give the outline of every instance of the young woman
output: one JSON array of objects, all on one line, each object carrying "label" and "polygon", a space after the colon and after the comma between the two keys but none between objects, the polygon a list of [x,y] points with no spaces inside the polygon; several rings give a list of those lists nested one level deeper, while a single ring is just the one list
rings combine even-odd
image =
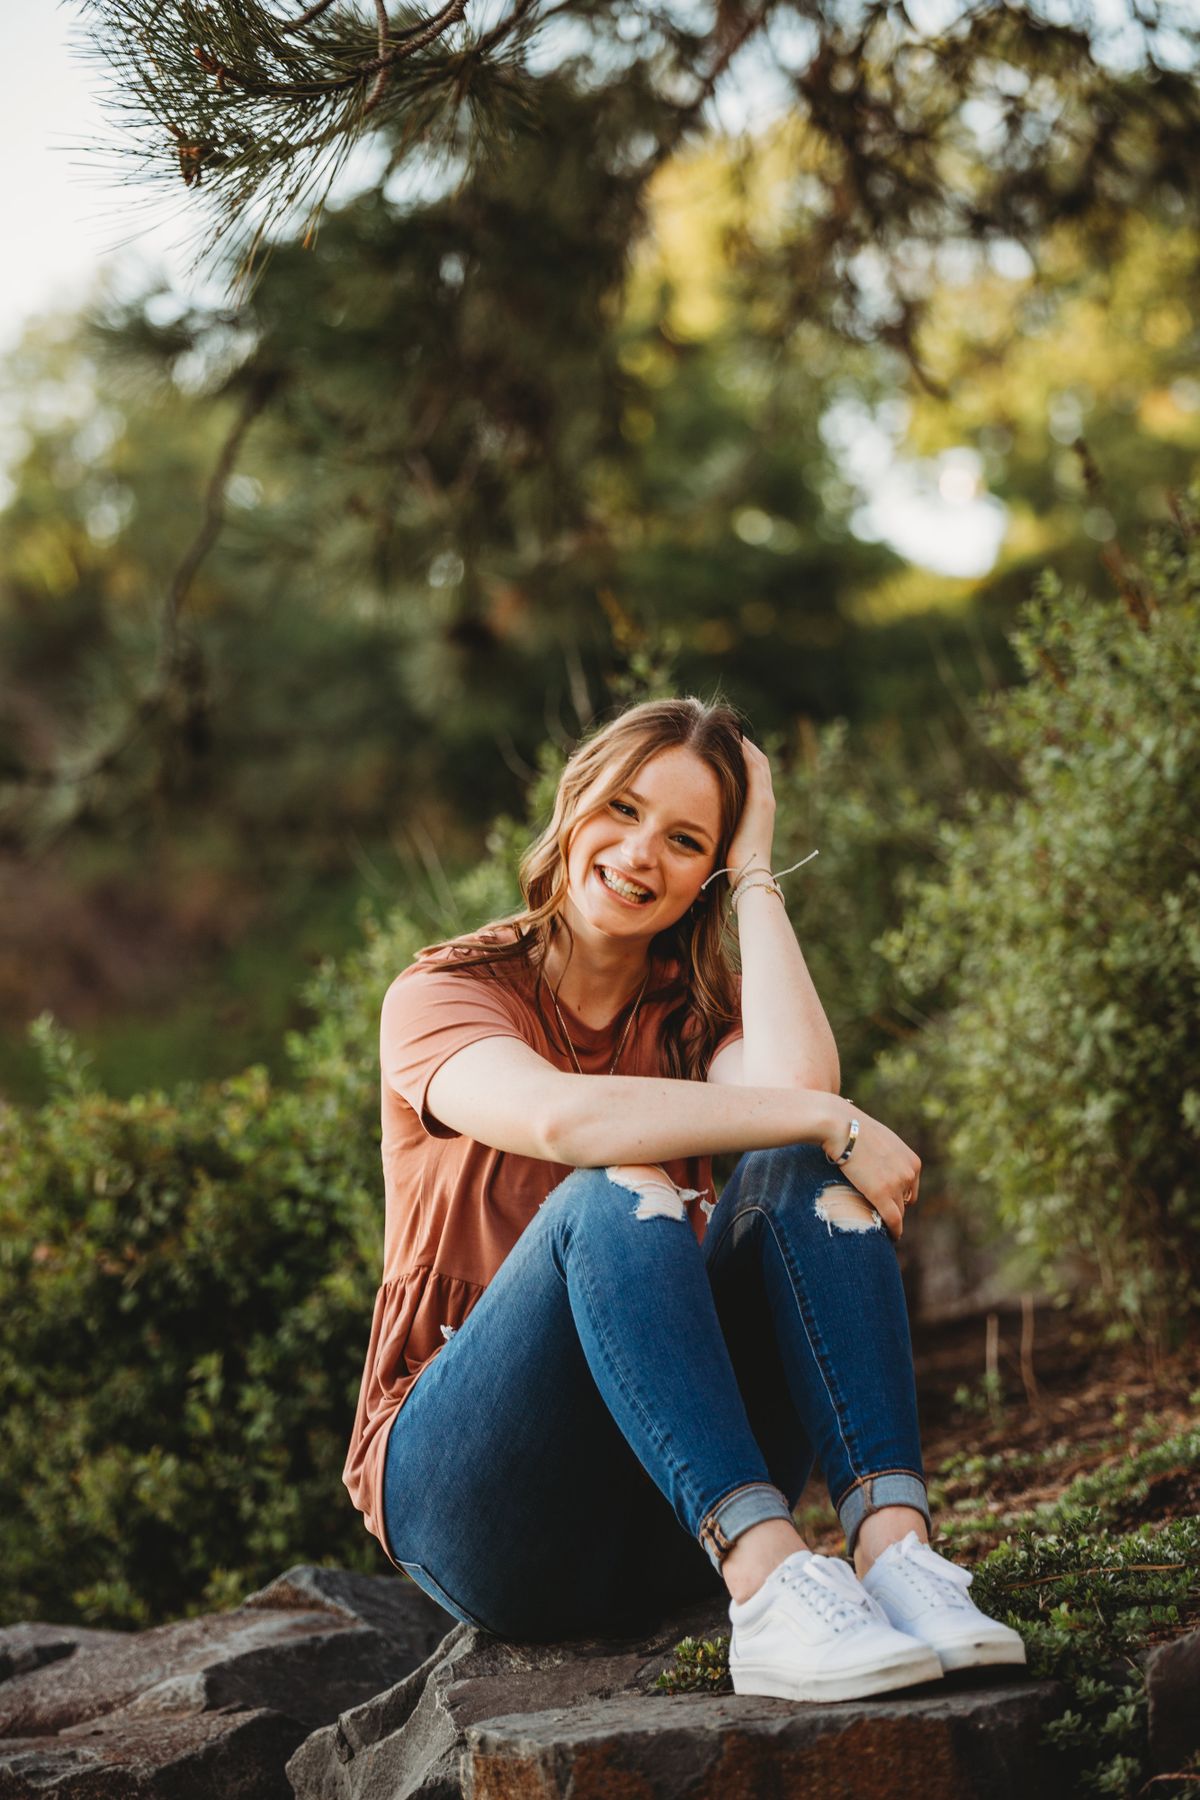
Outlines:
[{"label": "young woman", "polygon": [[[505,1638],[540,1640],[638,1631],[686,1601],[728,1591],[734,1690],[806,1700],[851,1698],[938,1678],[945,1669],[1025,1660],[1020,1637],[973,1607],[965,1574],[930,1549],[908,1329],[894,1246],[919,1189],[920,1158],[893,1132],[840,1097],[837,1048],[771,871],[775,805],[768,762],[729,707],[682,699],[633,705],[581,744],[562,773],[551,822],[520,865],[525,909],[464,938],[429,947],[388,988],[381,1027],[385,1258],[345,1483],[391,1559],[455,1616]],[[819,1458],[854,1564],[809,1553],[791,1519],[815,1458]],[[709,1161],[716,1152],[744,1152],[715,1203]],[[741,976],[727,957],[728,913],[737,919]]]}]

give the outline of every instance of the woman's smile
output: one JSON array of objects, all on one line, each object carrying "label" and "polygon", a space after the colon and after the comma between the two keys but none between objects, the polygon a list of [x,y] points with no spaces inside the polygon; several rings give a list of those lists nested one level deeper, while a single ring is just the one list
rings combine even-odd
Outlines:
[{"label": "woman's smile", "polygon": [[607,892],[626,905],[641,906],[650,903],[656,896],[646,884],[623,874],[615,865],[598,862],[594,865],[597,876]]}]

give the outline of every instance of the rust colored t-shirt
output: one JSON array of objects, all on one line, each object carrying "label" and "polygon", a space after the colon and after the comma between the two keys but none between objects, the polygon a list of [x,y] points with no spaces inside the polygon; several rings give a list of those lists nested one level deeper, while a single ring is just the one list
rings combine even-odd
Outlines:
[{"label": "rust colored t-shirt", "polygon": [[[569,1166],[500,1151],[451,1130],[427,1110],[427,1088],[435,1072],[450,1056],[471,1043],[494,1036],[519,1037],[558,1069],[574,1069],[545,986],[523,961],[448,973],[448,949],[413,963],[392,981],[383,1002],[380,1037],[382,1148],[386,1211],[382,1283],[376,1299],[362,1384],[343,1480],[370,1530],[387,1551],[382,1495],[387,1430],[416,1380],[465,1318],[544,1199],[571,1171]],[[668,1073],[662,1053],[662,1022],[679,1005],[678,964],[656,961],[615,1073],[660,1078]],[[593,1029],[559,1001],[583,1073],[607,1073],[628,1015],[624,1010],[608,1029]],[[713,1200],[710,1157],[692,1157],[662,1164],[674,1182],[701,1192],[687,1210],[698,1239],[702,1239]],[[723,1034],[717,1048],[742,1036],[740,1023]]]}]

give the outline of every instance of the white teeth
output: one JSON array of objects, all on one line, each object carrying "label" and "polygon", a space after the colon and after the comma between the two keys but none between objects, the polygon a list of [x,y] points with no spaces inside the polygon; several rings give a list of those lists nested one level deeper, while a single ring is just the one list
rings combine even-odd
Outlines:
[{"label": "white teeth", "polygon": [[647,890],[636,887],[626,882],[602,865],[597,865],[601,878],[605,884],[624,897],[638,901],[643,901],[653,896]]}]

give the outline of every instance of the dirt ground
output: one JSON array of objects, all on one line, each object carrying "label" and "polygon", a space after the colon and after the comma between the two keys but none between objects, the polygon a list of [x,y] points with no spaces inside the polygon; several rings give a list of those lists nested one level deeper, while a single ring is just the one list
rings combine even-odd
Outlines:
[{"label": "dirt ground", "polygon": [[[1013,1529],[1017,1516],[1054,1501],[1075,1478],[1112,1466],[1200,1422],[1200,1339],[1156,1356],[1139,1344],[1106,1345],[1095,1328],[1064,1310],[1038,1308],[1026,1322],[1019,1307],[979,1316],[916,1328],[914,1346],[926,1468],[935,1515],[970,1525],[969,1542],[962,1546],[972,1562]],[[1129,1494],[1105,1518],[1116,1531],[1200,1513],[1200,1467],[1190,1463],[1153,1475],[1143,1492]],[[812,1547],[836,1553],[842,1542],[820,1477],[809,1484],[798,1512]],[[994,1377],[988,1381],[989,1333],[993,1344]],[[1023,1327],[1028,1354],[1021,1354]]]}]

